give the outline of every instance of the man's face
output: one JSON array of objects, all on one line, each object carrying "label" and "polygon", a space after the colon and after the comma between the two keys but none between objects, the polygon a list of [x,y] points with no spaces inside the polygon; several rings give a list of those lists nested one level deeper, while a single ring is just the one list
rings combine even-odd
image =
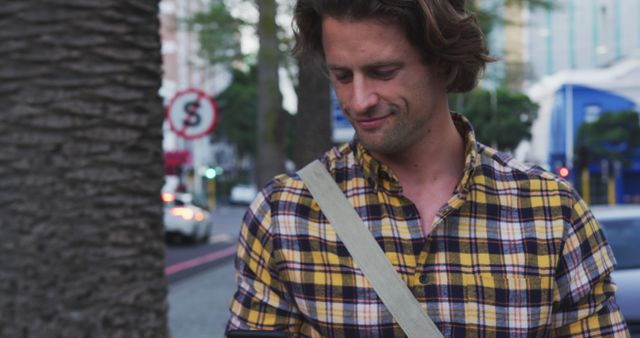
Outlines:
[{"label": "man's face", "polygon": [[410,44],[402,30],[396,25],[383,23],[374,19],[356,20],[338,20],[327,16],[323,21],[322,29],[323,45],[327,66],[341,106],[357,133],[359,140],[371,153],[390,156],[397,154],[426,139],[431,127],[429,121],[446,100],[446,89],[443,82],[433,69],[423,63],[419,51]]}]

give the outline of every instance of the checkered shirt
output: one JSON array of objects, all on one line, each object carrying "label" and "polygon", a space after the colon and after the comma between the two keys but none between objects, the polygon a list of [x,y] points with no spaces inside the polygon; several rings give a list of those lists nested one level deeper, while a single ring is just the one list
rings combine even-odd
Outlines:
[{"label": "checkered shirt", "polygon": [[[387,166],[375,160],[357,140],[324,154],[323,162],[367,226],[400,276],[445,337],[627,337],[629,332],[615,300],[615,286],[610,276],[616,262],[601,229],[588,207],[567,182],[535,166],[527,166],[476,141],[471,126],[465,118],[454,113],[452,117],[465,141],[465,170],[462,178],[449,201],[437,212],[431,233],[425,237],[416,206],[404,196],[397,179]],[[261,191],[245,215],[241,229],[236,263],[238,287],[231,304],[231,317],[227,329],[256,329],[286,331],[293,337],[406,337],[356,265],[334,230],[298,176],[278,176]]]}]

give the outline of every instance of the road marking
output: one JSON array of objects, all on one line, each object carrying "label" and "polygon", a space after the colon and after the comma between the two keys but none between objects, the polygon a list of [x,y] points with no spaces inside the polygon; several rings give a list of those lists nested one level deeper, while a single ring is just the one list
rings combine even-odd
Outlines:
[{"label": "road marking", "polygon": [[166,276],[170,276],[176,273],[214,261],[234,255],[236,251],[236,245],[231,246],[226,248],[200,257],[198,257],[185,261],[166,267],[164,271]]}]

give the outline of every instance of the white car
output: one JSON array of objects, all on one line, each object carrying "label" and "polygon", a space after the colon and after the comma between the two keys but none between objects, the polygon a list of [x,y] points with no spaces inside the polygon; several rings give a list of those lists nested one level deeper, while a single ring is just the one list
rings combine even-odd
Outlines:
[{"label": "white car", "polygon": [[617,267],[613,274],[613,280],[618,286],[616,298],[633,337],[640,337],[640,205],[621,205],[617,206],[596,206],[591,209],[604,230],[605,235],[616,257]]},{"label": "white car", "polygon": [[257,187],[253,184],[238,184],[233,186],[230,193],[230,202],[233,204],[248,205],[253,201],[257,194]]},{"label": "white car", "polygon": [[212,225],[210,214],[207,210],[192,203],[192,199],[190,194],[169,193],[163,193],[162,198],[164,202],[164,220],[165,234],[169,237],[178,237],[182,239],[186,239],[190,242],[204,242],[208,240]]}]

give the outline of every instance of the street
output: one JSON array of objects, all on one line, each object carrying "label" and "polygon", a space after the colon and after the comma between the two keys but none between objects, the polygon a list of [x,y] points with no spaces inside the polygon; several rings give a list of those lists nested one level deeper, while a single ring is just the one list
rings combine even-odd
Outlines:
[{"label": "street", "polygon": [[223,337],[224,330],[229,314],[228,308],[235,286],[233,260],[228,260],[223,264],[170,285],[169,300],[169,326],[173,338],[214,338]]},{"label": "street", "polygon": [[[169,283],[169,327],[173,338],[215,338],[223,336],[225,324],[229,316],[228,307],[235,288],[233,259],[240,223],[246,207],[219,206],[212,214],[214,224],[209,243],[197,245],[175,244],[168,244],[166,255],[167,279]],[[190,264],[180,264],[185,262],[193,262]]]}]

